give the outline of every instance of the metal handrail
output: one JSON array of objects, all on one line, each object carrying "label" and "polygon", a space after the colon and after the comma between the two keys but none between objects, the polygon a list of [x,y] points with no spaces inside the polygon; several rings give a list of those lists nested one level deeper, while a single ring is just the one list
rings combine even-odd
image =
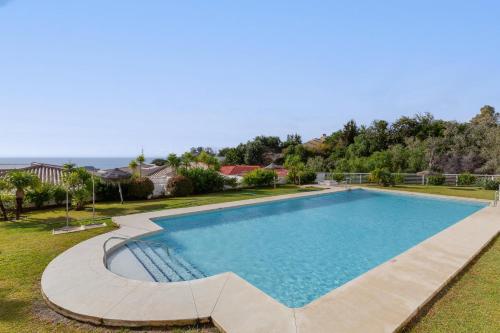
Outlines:
[{"label": "metal handrail", "polygon": [[103,257],[105,267],[108,268],[108,261],[107,263],[108,256],[108,252],[106,248],[107,243],[111,240],[114,239],[118,239],[125,240],[124,245],[125,245],[130,242],[139,242],[147,244],[157,245],[163,247],[166,251],[168,256],[169,255],[170,257],[170,251],[168,247],[164,244],[163,243],[147,241],[136,239],[134,239],[130,237],[117,236],[113,236],[109,238],[103,243],[103,245],[104,259]]}]

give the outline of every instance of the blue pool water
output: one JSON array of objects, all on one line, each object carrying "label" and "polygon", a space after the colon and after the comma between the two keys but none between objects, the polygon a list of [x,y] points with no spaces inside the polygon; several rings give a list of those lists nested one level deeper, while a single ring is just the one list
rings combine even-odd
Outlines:
[{"label": "blue pool water", "polygon": [[207,276],[228,271],[232,271],[284,304],[290,307],[299,307],[308,303],[408,249],[485,206],[481,203],[391,194],[362,190],[337,193],[204,213],[154,220],[166,231],[144,239],[165,244],[195,272]]}]

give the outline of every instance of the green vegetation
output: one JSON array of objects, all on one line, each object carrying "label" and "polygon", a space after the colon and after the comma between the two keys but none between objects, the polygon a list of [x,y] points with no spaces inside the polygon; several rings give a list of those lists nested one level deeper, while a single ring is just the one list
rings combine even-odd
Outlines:
[{"label": "green vegetation", "polygon": [[500,243],[497,239],[481,257],[460,277],[450,286],[443,291],[437,301],[429,307],[427,313],[410,325],[404,332],[409,333],[439,333],[500,332],[500,290],[499,286],[500,266]]},{"label": "green vegetation", "polygon": [[436,175],[431,175],[427,177],[428,184],[431,185],[441,185],[445,184],[446,178],[444,175],[440,174],[434,174]]},{"label": "green vegetation", "polygon": [[[51,234],[51,229],[64,226],[65,216],[64,208],[30,211],[25,219],[14,222],[0,222],[0,332],[86,332],[90,331],[99,332],[108,332],[109,330],[62,319],[47,309],[42,299],[39,285],[42,272],[48,263],[59,254],[68,248],[84,240],[113,229],[114,226],[55,236]],[[284,194],[294,193],[308,190],[290,186],[285,186],[275,189],[268,188],[247,190],[237,190],[220,193],[179,198],[129,202],[122,205],[118,203],[100,203],[96,205],[98,216],[109,216],[127,214],[161,209],[193,206]],[[72,219],[89,219],[92,214],[90,209],[70,212]],[[208,327],[200,329],[173,329],[173,332],[216,332]]]},{"label": "green vegetation", "polygon": [[168,193],[174,197],[184,197],[189,195],[193,193],[193,186],[192,181],[188,178],[184,176],[180,175],[170,178],[167,184],[167,189]]},{"label": "green vegetation", "polygon": [[245,174],[243,178],[243,183],[248,186],[267,186],[271,185],[275,182],[277,177],[276,173],[272,170],[266,169],[255,169]]},{"label": "green vegetation", "polygon": [[468,122],[461,123],[436,119],[429,113],[416,115],[412,117],[403,116],[391,123],[384,120],[375,120],[368,126],[358,126],[354,120],[347,122],[342,129],[316,140],[303,144],[299,134],[289,135],[283,143],[278,136],[260,136],[236,147],[220,149],[219,155],[225,157],[224,164],[267,164],[271,162],[283,163],[289,155],[296,156],[311,169],[315,171],[370,172],[376,169],[386,169],[393,173],[413,173],[426,170],[443,173],[458,173],[462,172],[500,174],[500,134],[499,115],[493,107],[486,105],[480,109],[479,113]]},{"label": "green vegetation", "polygon": [[197,194],[219,192],[223,190],[224,182],[224,176],[223,176],[215,170],[211,168],[206,169],[201,167],[192,167],[188,168],[182,167],[179,170],[179,174],[186,177],[190,179],[193,185],[193,193]]}]

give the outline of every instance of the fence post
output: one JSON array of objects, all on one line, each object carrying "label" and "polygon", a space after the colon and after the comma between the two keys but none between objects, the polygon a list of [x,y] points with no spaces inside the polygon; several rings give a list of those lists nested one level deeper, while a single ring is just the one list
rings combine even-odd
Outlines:
[{"label": "fence post", "polygon": [[363,183],[362,182],[362,174],[359,174],[359,184]]},{"label": "fence post", "polygon": [[425,185],[425,175],[422,175],[422,185]]},{"label": "fence post", "polygon": [[455,178],[456,178],[456,182],[455,186],[458,186],[458,175],[456,175]]}]

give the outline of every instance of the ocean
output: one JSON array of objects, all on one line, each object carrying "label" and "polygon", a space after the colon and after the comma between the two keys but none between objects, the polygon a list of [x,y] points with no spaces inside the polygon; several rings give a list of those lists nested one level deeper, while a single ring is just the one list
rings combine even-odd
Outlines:
[{"label": "ocean", "polygon": [[[127,166],[134,157],[114,157],[110,158],[98,157],[7,157],[9,158],[0,157],[0,169],[2,165],[18,165],[29,164],[32,162],[60,165],[67,163],[73,163],[79,166],[92,166],[99,169],[107,169]],[[146,163],[150,163],[154,158],[146,158]]]}]

